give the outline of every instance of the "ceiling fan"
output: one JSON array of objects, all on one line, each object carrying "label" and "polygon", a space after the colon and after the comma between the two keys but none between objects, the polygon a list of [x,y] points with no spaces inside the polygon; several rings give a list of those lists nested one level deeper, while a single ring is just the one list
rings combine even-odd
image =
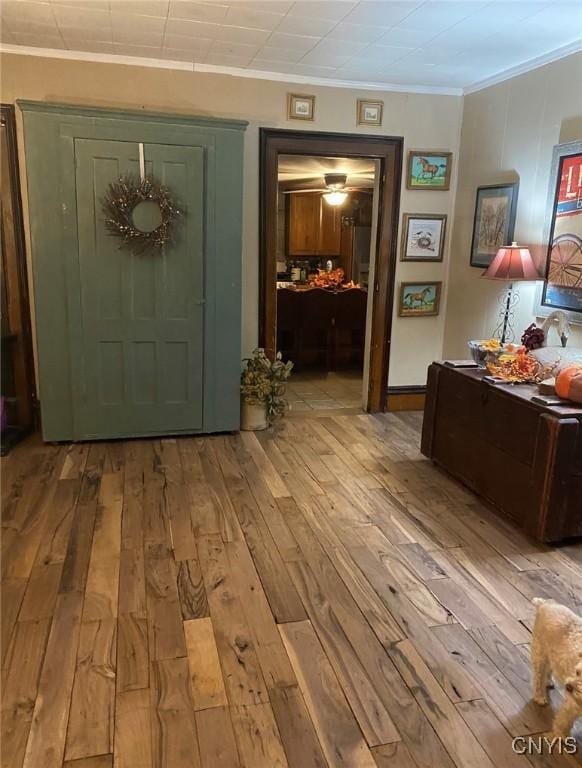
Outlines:
[{"label": "ceiling fan", "polygon": [[338,206],[343,204],[347,198],[349,192],[360,191],[360,187],[350,187],[346,186],[347,178],[347,174],[343,173],[326,173],[323,177],[325,187],[315,187],[311,186],[316,181],[312,178],[303,180],[299,179],[293,180],[294,189],[282,189],[283,194],[306,193],[324,193],[323,198],[331,205]]}]

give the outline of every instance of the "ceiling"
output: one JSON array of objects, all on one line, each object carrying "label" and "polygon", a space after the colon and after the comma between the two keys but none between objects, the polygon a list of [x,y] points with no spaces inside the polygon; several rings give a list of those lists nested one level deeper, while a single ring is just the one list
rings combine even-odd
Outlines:
[{"label": "ceiling", "polygon": [[374,159],[352,158],[336,158],[330,157],[280,154],[278,161],[278,180],[281,191],[319,189],[324,187],[324,175],[330,173],[343,173],[347,175],[346,186],[353,189],[370,189],[374,187],[375,164]]},{"label": "ceiling", "polygon": [[2,47],[24,46],[33,54],[37,48],[91,53],[100,58],[119,55],[160,61],[166,66],[194,69],[234,68],[247,75],[272,73],[284,79],[305,82],[313,81],[412,90],[473,89],[477,84],[499,79],[582,48],[582,4],[581,0],[378,0],[359,2],[348,0],[291,2],[287,0],[221,2],[178,0],[0,0]]}]

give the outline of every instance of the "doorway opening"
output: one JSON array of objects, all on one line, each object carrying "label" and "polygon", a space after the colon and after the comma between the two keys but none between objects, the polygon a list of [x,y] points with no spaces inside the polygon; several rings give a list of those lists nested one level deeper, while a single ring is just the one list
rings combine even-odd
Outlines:
[{"label": "doorway opening", "polygon": [[285,359],[293,360],[296,366],[290,389],[294,410],[310,410],[363,407],[372,412],[385,410],[388,375],[402,150],[402,138],[261,129],[261,164],[260,343],[270,356],[280,349]]},{"label": "doorway opening", "polygon": [[284,358],[294,360],[294,373],[289,386],[289,401],[294,411],[360,408],[364,400],[363,381],[371,247],[373,236],[375,217],[377,161],[366,158],[347,158],[280,154],[278,160],[277,272],[277,307],[276,322],[277,348]]}]

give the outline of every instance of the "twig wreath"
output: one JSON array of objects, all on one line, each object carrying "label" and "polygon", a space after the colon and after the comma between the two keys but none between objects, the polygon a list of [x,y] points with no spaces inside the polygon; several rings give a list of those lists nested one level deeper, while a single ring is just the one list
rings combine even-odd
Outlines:
[{"label": "twig wreath", "polygon": [[[174,241],[176,225],[185,212],[172,200],[168,189],[150,177],[139,178],[129,175],[122,177],[110,184],[102,202],[102,208],[105,215],[105,224],[111,234],[122,239],[121,248],[128,248],[139,254],[154,250]],[[137,227],[134,220],[134,213],[138,205],[145,202],[155,203],[158,207],[161,223],[148,232]]]}]

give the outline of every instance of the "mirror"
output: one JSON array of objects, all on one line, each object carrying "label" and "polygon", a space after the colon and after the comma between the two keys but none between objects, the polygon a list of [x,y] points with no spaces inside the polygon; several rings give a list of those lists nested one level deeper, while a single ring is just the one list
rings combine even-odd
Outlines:
[{"label": "mirror", "polygon": [[148,233],[152,232],[162,224],[162,214],[159,205],[155,201],[149,200],[142,200],[133,209],[131,213],[131,217],[133,225],[137,230],[144,233]]}]

